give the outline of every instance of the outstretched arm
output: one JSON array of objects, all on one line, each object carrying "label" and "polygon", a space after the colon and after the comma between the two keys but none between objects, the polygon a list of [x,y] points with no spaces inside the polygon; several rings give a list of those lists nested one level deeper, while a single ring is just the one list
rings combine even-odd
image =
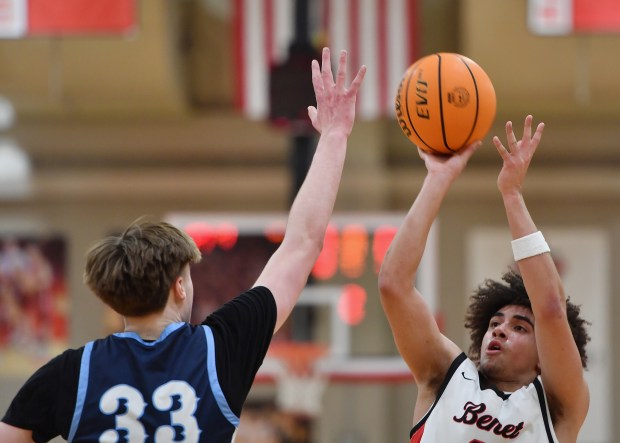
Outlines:
[{"label": "outstretched arm", "polygon": [[308,108],[309,116],[315,129],[321,133],[313,160],[306,177],[292,205],[289,215],[285,234],[282,244],[270,259],[255,284],[268,287],[274,295],[277,307],[276,331],[282,325],[292,310],[307,282],[308,277],[321,249],[328,223],[331,217],[343,169],[348,139],[354,124],[356,97],[367,68],[362,66],[348,89],[345,85],[347,55],[345,51],[341,52],[335,80],[332,74],[329,49],[325,48],[322,55],[322,65],[320,69],[317,60],[312,62],[312,79],[317,102],[317,106]]},{"label": "outstretched arm", "polygon": [[[566,300],[562,283],[551,254],[547,252],[519,260],[517,263],[530,299],[535,320],[535,333],[541,368],[541,375],[550,403],[557,402],[558,410],[562,411],[562,422],[574,427],[575,437],[584,420],[588,410],[589,396],[579,353],[571,332],[566,313]],[[498,187],[501,192],[513,240],[519,239],[538,231],[525,203],[522,192],[522,187],[529,165],[542,137],[544,124],[540,123],[532,137],[532,116],[528,115],[525,120],[523,136],[521,140],[517,141],[510,121],[506,125],[507,149],[496,136],[493,141],[503,160],[503,166],[498,178]]]},{"label": "outstretched arm", "polygon": [[437,217],[443,200],[453,183],[463,170],[471,156],[482,143],[478,142],[451,156],[436,156],[419,151],[425,162],[427,173],[421,189],[411,208],[406,216],[385,257],[379,275],[379,286],[382,304],[392,330],[399,352],[411,370],[419,389],[427,392],[428,399],[433,399],[437,389],[453,360],[461,351],[456,345],[441,334],[433,315],[423,298],[414,285],[416,276],[432,223]]}]

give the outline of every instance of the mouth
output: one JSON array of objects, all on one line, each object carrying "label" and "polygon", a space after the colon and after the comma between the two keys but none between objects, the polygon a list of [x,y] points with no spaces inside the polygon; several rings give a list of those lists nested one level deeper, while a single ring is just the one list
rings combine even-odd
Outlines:
[{"label": "mouth", "polygon": [[488,345],[486,351],[487,355],[492,355],[500,353],[502,351],[502,347],[501,343],[497,340],[492,340]]}]

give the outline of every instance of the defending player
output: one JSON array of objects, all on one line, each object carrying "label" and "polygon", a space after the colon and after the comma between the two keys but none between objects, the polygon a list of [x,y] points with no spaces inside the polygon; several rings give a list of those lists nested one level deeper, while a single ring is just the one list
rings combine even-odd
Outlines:
[{"label": "defending player", "polygon": [[132,225],[122,235],[104,239],[89,251],[84,280],[101,299],[125,318],[125,332],[92,342],[77,350],[68,350],[35,373],[16,395],[0,425],[0,443],[45,442],[59,435],[73,442],[140,442],[231,443],[243,404],[274,333],[288,317],[306,283],[309,274],[319,254],[335,201],[343,167],[348,138],[354,123],[356,97],[366,69],[362,66],[348,89],[345,85],[346,52],[341,53],[335,81],[331,71],[329,50],[324,48],[321,68],[316,60],[312,64],[312,80],[318,106],[308,108],[312,124],[321,134],[310,170],[292,205],[283,242],[268,262],[252,289],[234,299],[209,316],[201,325],[189,325],[193,296],[190,264],[201,258],[195,243],[184,233],[166,223],[143,222]]}]

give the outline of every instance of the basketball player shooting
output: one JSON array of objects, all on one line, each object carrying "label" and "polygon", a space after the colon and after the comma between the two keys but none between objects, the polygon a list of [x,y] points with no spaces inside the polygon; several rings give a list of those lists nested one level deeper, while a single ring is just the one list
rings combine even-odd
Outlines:
[{"label": "basketball player shooting", "polygon": [[588,411],[589,391],[583,374],[587,361],[585,346],[589,338],[585,330],[586,322],[579,317],[579,308],[568,301],[548,246],[529,213],[522,194],[522,187],[531,160],[540,142],[544,126],[541,122],[532,136],[532,115],[525,119],[523,138],[517,141],[510,121],[506,125],[507,147],[495,136],[493,141],[503,161],[497,184],[504,204],[513,241],[512,247],[519,272],[506,272],[502,282],[487,280],[475,292],[468,310],[465,325],[470,331],[472,344],[468,356],[454,343],[440,332],[432,313],[414,284],[431,225],[438,215],[443,199],[481,143],[476,142],[452,156],[437,156],[418,150],[428,170],[420,191],[391,245],[383,263],[379,277],[381,300],[400,353],[413,374],[418,390],[410,436],[411,443],[447,442],[478,443],[522,442],[527,443],[575,443]]}]

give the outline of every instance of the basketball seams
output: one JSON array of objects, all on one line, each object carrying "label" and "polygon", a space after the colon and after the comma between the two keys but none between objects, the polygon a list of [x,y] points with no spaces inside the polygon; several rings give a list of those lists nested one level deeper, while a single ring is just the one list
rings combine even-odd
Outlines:
[{"label": "basketball seams", "polygon": [[407,77],[407,82],[405,86],[405,92],[404,96],[405,100],[401,100],[401,107],[404,101],[405,104],[407,119],[411,128],[416,135],[420,142],[429,150],[436,154],[441,154],[441,152],[428,145],[421,136],[416,129],[416,125],[412,122],[411,113],[409,107],[409,90],[412,80],[416,76],[414,75],[419,66],[417,68],[413,69]]},{"label": "basketball seams", "polygon": [[441,69],[442,59],[441,54],[435,54],[437,57],[437,74],[438,96],[440,123],[444,148],[451,152],[457,152],[450,147],[447,140],[447,136],[445,128],[444,116],[443,101],[443,86]]},{"label": "basketball seams", "polygon": [[476,128],[478,119],[479,111],[479,107],[480,103],[479,96],[478,86],[476,77],[471,68],[467,62],[464,58],[459,56],[458,59],[464,64],[468,71],[472,79],[473,84],[475,92],[475,96],[476,100],[474,118],[472,124],[471,129],[468,135],[465,140],[465,144],[469,141],[472,135]]}]

